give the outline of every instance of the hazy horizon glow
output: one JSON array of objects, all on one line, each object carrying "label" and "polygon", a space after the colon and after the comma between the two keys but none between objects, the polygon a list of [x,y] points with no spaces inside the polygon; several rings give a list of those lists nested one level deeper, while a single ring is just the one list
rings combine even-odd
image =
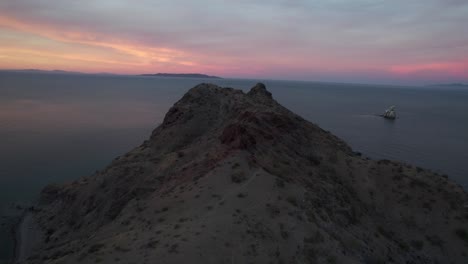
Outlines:
[{"label": "hazy horizon glow", "polygon": [[105,72],[131,74],[163,72],[194,72],[231,77],[363,82],[404,83],[468,82],[468,2],[464,0],[421,0],[417,1],[345,0],[288,1],[284,0],[262,1],[225,1],[207,0],[191,2],[177,0],[167,1],[143,1],[116,0],[90,1],[15,0],[0,2],[0,69],[36,68],[47,70],[56,69],[87,72]]}]

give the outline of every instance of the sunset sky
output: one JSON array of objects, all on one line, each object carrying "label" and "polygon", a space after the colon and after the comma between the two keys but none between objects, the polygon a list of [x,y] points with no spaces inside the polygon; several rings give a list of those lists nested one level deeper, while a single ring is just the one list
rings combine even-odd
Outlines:
[{"label": "sunset sky", "polygon": [[460,0],[272,0],[268,1],[254,0],[223,1],[215,0],[182,1],[178,0],[165,1],[95,0],[2,0],[0,4],[0,69],[34,69],[134,74],[163,72],[186,73],[202,73],[227,77],[287,79],[347,82],[404,83],[422,84],[444,82],[468,82],[468,0]]}]

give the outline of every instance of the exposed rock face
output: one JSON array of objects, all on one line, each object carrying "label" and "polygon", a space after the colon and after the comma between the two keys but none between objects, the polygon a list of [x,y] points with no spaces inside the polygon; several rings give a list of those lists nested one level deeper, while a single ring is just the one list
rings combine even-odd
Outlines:
[{"label": "exposed rock face", "polygon": [[354,154],[345,142],[291,112],[277,103],[261,83],[246,94],[239,90],[202,83],[190,90],[168,112],[163,122],[142,145],[123,156],[115,159],[109,166],[93,175],[62,186],[50,186],[44,189],[38,209],[30,214],[42,235],[28,242],[33,249],[19,257],[26,263],[349,263],[468,263],[468,214],[464,206],[468,201],[467,195],[460,186],[432,172],[397,162],[369,160]]}]

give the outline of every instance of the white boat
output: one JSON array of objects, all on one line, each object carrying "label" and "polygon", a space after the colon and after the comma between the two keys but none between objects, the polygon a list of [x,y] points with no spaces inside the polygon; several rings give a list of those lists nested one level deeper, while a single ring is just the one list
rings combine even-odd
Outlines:
[{"label": "white boat", "polygon": [[396,117],[395,106],[391,106],[383,113],[385,114],[381,115],[383,117],[389,119],[396,119]]}]

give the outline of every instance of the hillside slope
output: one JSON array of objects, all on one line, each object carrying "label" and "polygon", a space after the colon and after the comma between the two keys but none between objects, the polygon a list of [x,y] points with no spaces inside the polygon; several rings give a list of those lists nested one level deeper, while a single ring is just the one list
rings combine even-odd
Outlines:
[{"label": "hillside slope", "polygon": [[291,112],[277,103],[262,83],[258,84],[247,93],[230,88],[221,88],[211,84],[200,84],[187,92],[167,113],[163,122],[143,144],[115,160],[103,170],[65,185],[51,185],[43,190],[39,204],[29,212],[20,229],[23,238],[19,250],[18,262],[23,263],[468,263],[468,228],[467,195],[460,186],[433,172],[405,164],[386,160],[374,161],[355,154],[345,142]]}]

